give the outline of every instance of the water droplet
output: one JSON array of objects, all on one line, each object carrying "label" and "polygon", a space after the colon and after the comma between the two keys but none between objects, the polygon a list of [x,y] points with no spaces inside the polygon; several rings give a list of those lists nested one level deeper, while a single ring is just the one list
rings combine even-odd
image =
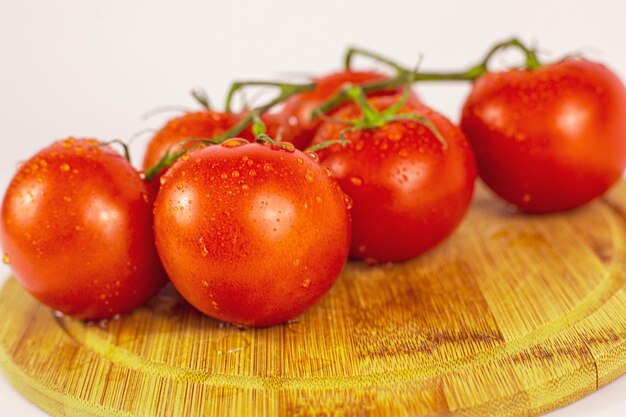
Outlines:
[{"label": "water droplet", "polygon": [[240,174],[237,170],[233,170],[235,171],[232,171],[231,175],[233,178],[237,178],[241,175]]},{"label": "water droplet", "polygon": [[229,176],[225,173],[222,173],[220,176],[221,179],[226,180],[228,177]]},{"label": "water droplet", "polygon": [[183,190],[184,186],[184,184],[182,183],[178,183],[180,184],[177,184],[176,188],[179,190]]},{"label": "water droplet", "polygon": [[292,261],[295,266],[299,266],[301,262],[302,261],[298,258],[297,258]]},{"label": "water droplet", "polygon": [[351,209],[353,206],[353,201],[350,196],[349,196],[346,194],[344,194],[343,199],[347,209]]},{"label": "water droplet", "polygon": [[241,188],[242,188],[243,191],[247,191],[249,190],[249,186],[245,184],[243,184]]},{"label": "water droplet", "polygon": [[281,148],[289,152],[293,152],[295,151],[295,147],[292,143],[286,142],[281,142]]},{"label": "water droplet", "polygon": [[72,198],[71,200],[71,197],[67,196],[64,196],[63,199],[66,202],[71,202]]},{"label": "water droplet", "polygon": [[256,176],[256,174],[257,174],[255,170],[250,170],[249,173],[250,176]]},{"label": "water droplet", "polygon": [[272,170],[272,166],[268,163],[265,163],[263,166],[263,170],[266,172],[268,172]]},{"label": "water droplet", "polygon": [[350,182],[355,186],[361,186],[363,182],[361,178],[354,176],[350,178]]},{"label": "water droplet", "polygon": [[209,285],[207,281],[206,280],[202,280],[201,283],[203,287],[208,288]]},{"label": "water droplet", "polygon": [[298,157],[297,158],[297,162],[302,165],[304,162],[302,158]]},{"label": "water droplet", "polygon": [[317,153],[313,152],[306,152],[306,155],[310,157],[312,159],[316,161],[320,158],[319,157]]},{"label": "water droplet", "polygon": [[305,288],[309,288],[310,284],[311,284],[311,280],[307,278],[302,281],[302,287]]},{"label": "water droplet", "polygon": [[39,183],[42,183],[43,182],[43,178],[41,177],[37,177],[36,181]]},{"label": "water droplet", "polygon": [[328,167],[324,166],[325,167],[322,167],[324,171],[327,175],[327,176],[331,177],[332,176],[332,172]]},{"label": "water droplet", "polygon": [[198,244],[200,249],[200,253],[203,258],[208,256],[208,254],[209,252],[205,242],[204,241],[204,237],[200,237],[198,241]]},{"label": "water droplet", "polygon": [[323,200],[320,196],[316,196],[315,198],[317,203],[322,203],[323,201]]},{"label": "water droplet", "polygon": [[76,225],[75,228],[75,230],[79,232],[84,230],[84,227],[80,226],[81,225]]},{"label": "water droplet", "polygon": [[163,185],[167,182],[165,181],[167,181],[165,176],[161,176],[159,180],[160,184]]},{"label": "water droplet", "polygon": [[222,143],[222,146],[230,148],[235,147],[237,147],[248,144],[250,143],[245,139],[241,138],[232,138],[227,140]]},{"label": "water droplet", "polygon": [[69,164],[65,163],[64,162],[61,166],[60,164],[60,170],[64,172],[68,172],[71,168]]},{"label": "water droplet", "polygon": [[305,174],[305,178],[307,182],[312,183],[314,182],[314,173],[307,169]]},{"label": "water droplet", "polygon": [[8,254],[6,253],[4,253],[3,256],[3,263],[7,265],[10,265],[10,259]]}]

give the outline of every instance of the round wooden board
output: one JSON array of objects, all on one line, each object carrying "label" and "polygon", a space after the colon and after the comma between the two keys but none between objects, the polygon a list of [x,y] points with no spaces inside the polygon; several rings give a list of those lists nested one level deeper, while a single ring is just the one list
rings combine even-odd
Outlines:
[{"label": "round wooden board", "polygon": [[401,264],[369,267],[361,263],[349,263],[335,287],[320,303],[291,323],[266,329],[237,329],[196,313],[170,289],[145,306],[117,320],[92,324],[55,316],[51,310],[37,303],[12,279],[0,291],[0,364],[13,385],[41,408],[56,416],[185,417],[208,416],[412,416],[424,415],[511,416],[536,415],[572,402],[626,373],[626,256],[625,239],[626,186],[621,184],[607,197],[575,212],[545,216],[525,216],[512,213],[485,191],[479,190],[467,219],[453,237],[426,256]]}]

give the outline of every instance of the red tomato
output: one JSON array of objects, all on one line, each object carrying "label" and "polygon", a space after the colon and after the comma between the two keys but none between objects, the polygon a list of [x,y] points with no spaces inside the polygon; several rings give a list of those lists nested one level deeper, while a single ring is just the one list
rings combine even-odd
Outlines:
[{"label": "red tomato", "polygon": [[344,194],[336,183],[314,159],[299,151],[291,152],[263,144],[249,144],[242,139],[234,138],[224,143],[195,151],[175,163],[164,176],[162,185],[155,204],[155,233],[158,250],[166,270],[177,289],[191,304],[209,316],[242,325],[267,326],[284,322],[309,308],[328,291],[337,278],[347,258],[350,238],[350,218]]},{"label": "red tomato", "polygon": [[6,261],[13,269],[19,282],[33,295],[44,303],[64,313],[87,319],[99,319],[126,312],[138,306],[157,293],[167,281],[155,248],[152,230],[152,205],[148,198],[147,187],[139,175],[123,157],[107,146],[98,147],[99,141],[70,139],[56,143],[38,153],[20,168],[10,184],[3,201],[0,228],[0,238]]},{"label": "red tomato", "polygon": [[[439,114],[421,104],[406,104],[399,113],[413,113],[425,116],[435,125],[447,142],[446,150],[430,129],[415,121],[404,120],[390,123],[380,128],[356,131],[345,135],[351,142],[345,147],[334,145],[319,152],[321,163],[329,167],[342,188],[353,199],[352,220],[353,229],[351,253],[352,257],[383,261],[402,261],[416,256],[430,249],[452,233],[463,217],[469,205],[472,196],[476,173],[472,151],[460,130]],[[340,123],[330,122],[322,125],[315,136],[313,144],[339,138],[340,134],[347,126]],[[334,117],[342,119],[359,119],[362,111],[352,103],[338,112]],[[372,106],[379,110],[384,110],[396,102],[397,97],[377,97],[369,100]]]},{"label": "red tomato", "polygon": [[545,213],[575,208],[601,195],[620,178],[626,165],[626,88],[612,72],[602,65],[587,61],[569,59],[558,63],[543,66],[533,70],[512,70],[500,73],[488,73],[477,80],[464,106],[461,126],[475,149],[480,175],[484,182],[500,196],[524,212]]},{"label": "red tomato", "polygon": [[[144,171],[157,163],[165,154],[171,146],[170,152],[174,153],[182,149],[179,144],[190,138],[205,139],[210,139],[223,133],[235,126],[241,120],[241,116],[226,112],[219,112],[208,110],[203,111],[186,113],[171,120],[155,134],[149,144],[144,158],[143,165]],[[241,133],[243,137],[253,139],[251,131],[248,130]],[[188,144],[186,148],[193,146],[193,144]]]},{"label": "red tomato", "polygon": [[[312,111],[341,90],[346,84],[361,85],[388,79],[388,77],[378,72],[366,71],[351,71],[347,70],[333,73],[313,79],[317,86],[314,90],[296,95],[287,100],[281,112],[282,116],[282,140],[293,143],[298,149],[304,149],[310,144],[316,131],[322,123],[321,119],[312,120],[310,116]],[[375,92],[369,96],[376,96],[396,94],[403,89],[392,89]]]}]

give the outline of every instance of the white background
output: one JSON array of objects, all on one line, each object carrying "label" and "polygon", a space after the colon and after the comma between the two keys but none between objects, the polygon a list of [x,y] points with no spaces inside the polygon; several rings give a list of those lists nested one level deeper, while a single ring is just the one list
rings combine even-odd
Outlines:
[{"label": "white background", "polygon": [[[218,107],[231,80],[239,78],[273,78],[324,72],[338,67],[342,51],[349,43],[369,47],[412,66],[423,53],[422,69],[457,69],[475,62],[493,42],[514,35],[538,43],[547,57],[557,58],[569,52],[582,51],[588,56],[605,62],[624,79],[626,75],[626,24],[626,4],[623,0],[586,2],[570,0],[508,2],[500,0],[466,1],[395,1],[373,2],[365,0],[253,1],[189,1],[1,0],[0,9],[0,191],[5,189],[18,163],[55,139],[70,135],[89,136],[102,139],[127,138],[145,127],[158,127],[163,117],[142,122],[141,114],[161,105],[194,105],[187,93],[193,87],[204,87]],[[626,415],[626,376],[592,395],[551,415],[557,417]],[[456,121],[468,85],[418,86],[422,98]],[[35,417],[45,415],[19,395],[0,376],[0,402],[3,416]],[[140,136],[131,146],[138,162],[148,136]],[[1,265],[0,278],[10,273],[6,266]]]}]

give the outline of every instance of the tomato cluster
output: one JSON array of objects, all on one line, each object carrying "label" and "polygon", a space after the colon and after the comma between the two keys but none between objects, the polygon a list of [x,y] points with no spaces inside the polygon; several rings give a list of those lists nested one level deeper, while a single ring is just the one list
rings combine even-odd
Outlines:
[{"label": "tomato cluster", "polygon": [[[469,208],[477,174],[500,197],[527,213],[545,213],[573,209],[602,195],[619,179],[626,165],[626,91],[618,77],[601,64],[573,58],[542,65],[533,51],[514,39],[495,46],[479,64],[457,73],[428,73],[412,71],[366,50],[349,49],[346,58],[347,69],[313,79],[309,84],[296,85],[264,81],[232,84],[224,112],[210,109],[186,113],[167,122],[149,142],[140,172],[107,142],[70,138],[53,143],[22,164],[9,186],[2,204],[0,235],[4,262],[11,265],[20,283],[40,301],[64,313],[84,319],[100,319],[130,311],[152,297],[170,280],[188,302],[210,317],[242,325],[265,326],[286,322],[315,304],[334,285],[348,257],[372,262],[402,262],[428,251],[451,235]],[[453,79],[473,81],[459,127],[420,101],[410,88],[412,82]],[[281,94],[268,104],[236,113],[229,108],[233,93],[249,84],[278,86]],[[517,47],[526,57],[525,67],[498,72],[487,70],[492,54],[506,47]],[[351,57],[360,54],[391,66],[395,73],[352,70]]]}]

